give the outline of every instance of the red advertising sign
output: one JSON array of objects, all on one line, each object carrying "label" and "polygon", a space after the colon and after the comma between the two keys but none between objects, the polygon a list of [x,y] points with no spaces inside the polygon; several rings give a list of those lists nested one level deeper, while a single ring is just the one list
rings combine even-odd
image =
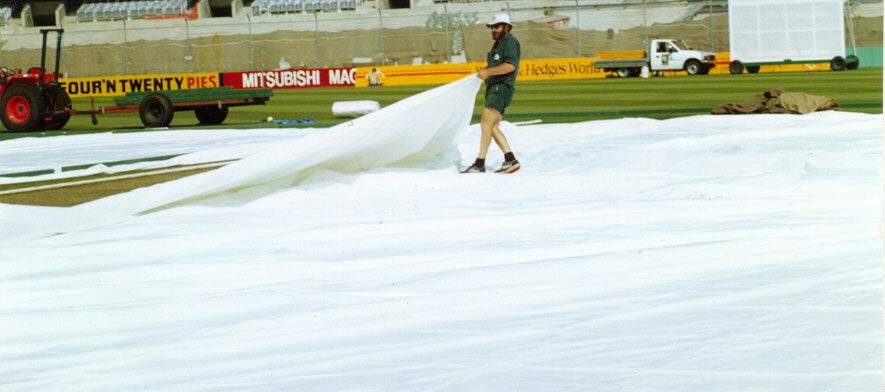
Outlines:
[{"label": "red advertising sign", "polygon": [[355,86],[355,80],[356,68],[330,68],[328,69],[307,69],[267,71],[233,72],[222,73],[222,85],[234,87],[236,89],[274,88],[276,89],[289,88],[330,87]]}]

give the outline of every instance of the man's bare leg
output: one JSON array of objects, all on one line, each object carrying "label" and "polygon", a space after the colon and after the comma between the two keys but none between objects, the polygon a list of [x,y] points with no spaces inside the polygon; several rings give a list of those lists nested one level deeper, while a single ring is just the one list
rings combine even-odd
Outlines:
[{"label": "man's bare leg", "polygon": [[481,136],[480,149],[478,159],[485,159],[492,139],[494,139],[497,144],[505,154],[511,151],[506,138],[499,128],[500,121],[502,120],[502,114],[496,110],[491,108],[485,107],[482,114],[481,121],[481,126],[482,132]]},{"label": "man's bare leg", "polygon": [[493,139],[503,152],[505,157],[505,162],[500,169],[495,171],[499,173],[511,173],[519,169],[520,165],[511,152],[510,147],[506,138],[499,128],[500,121],[502,120],[502,114],[495,109],[485,107],[481,119],[481,132],[480,150],[475,163],[461,173],[481,172],[485,172],[485,160],[490,144]]}]

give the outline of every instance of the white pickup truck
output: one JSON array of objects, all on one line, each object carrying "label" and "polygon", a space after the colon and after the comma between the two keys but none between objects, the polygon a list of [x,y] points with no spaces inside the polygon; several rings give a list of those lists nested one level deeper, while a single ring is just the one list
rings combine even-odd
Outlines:
[{"label": "white pickup truck", "polygon": [[675,71],[684,70],[690,75],[707,74],[715,65],[715,55],[711,52],[705,52],[693,50],[681,40],[665,39],[651,39],[646,49],[644,58],[628,59],[597,59],[594,64],[595,69],[602,69],[606,72],[614,72],[620,77],[639,76],[642,68],[647,67],[651,72],[664,71]]}]

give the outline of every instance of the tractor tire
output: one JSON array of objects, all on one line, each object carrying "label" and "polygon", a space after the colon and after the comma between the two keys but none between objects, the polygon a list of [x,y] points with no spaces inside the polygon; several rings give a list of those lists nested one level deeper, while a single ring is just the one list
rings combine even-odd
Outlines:
[{"label": "tractor tire", "polygon": [[44,128],[47,130],[55,130],[62,129],[68,122],[71,116],[70,111],[72,105],[70,97],[67,92],[63,90],[59,90],[53,98],[50,109],[57,112],[62,111],[64,113],[56,113],[48,120],[47,120]]},{"label": "tractor tire", "polygon": [[744,67],[742,63],[738,60],[735,60],[731,62],[729,66],[729,70],[731,74],[739,74],[743,73]]},{"label": "tractor tire", "polygon": [[174,107],[170,99],[166,96],[160,93],[153,93],[146,96],[139,105],[139,112],[141,120],[146,127],[166,127],[171,123],[174,113]]},{"label": "tractor tire", "polygon": [[42,95],[36,86],[24,84],[17,84],[7,88],[0,100],[0,119],[5,127],[10,131],[17,132],[38,131],[42,129],[44,124],[44,115],[46,104],[43,99]]},{"label": "tractor tire", "polygon": [[228,114],[228,107],[220,108],[216,106],[202,106],[194,109],[195,114],[201,125],[217,125],[222,123],[226,118]]},{"label": "tractor tire", "polygon": [[835,56],[831,61],[830,64],[830,69],[834,71],[841,71],[845,70],[847,65],[846,61],[843,57],[839,56]]},{"label": "tractor tire", "polygon": [[759,72],[760,70],[760,66],[747,66],[746,68],[747,72],[751,74],[755,74]]},{"label": "tractor tire", "polygon": [[695,59],[690,59],[685,62],[684,66],[684,70],[690,75],[697,75],[701,73],[701,62]]}]

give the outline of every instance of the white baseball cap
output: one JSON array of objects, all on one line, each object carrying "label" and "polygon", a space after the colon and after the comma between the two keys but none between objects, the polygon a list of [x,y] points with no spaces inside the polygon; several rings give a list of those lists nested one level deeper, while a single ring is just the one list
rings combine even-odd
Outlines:
[{"label": "white baseball cap", "polygon": [[495,15],[492,21],[487,24],[487,27],[491,27],[498,24],[506,24],[512,26],[509,15],[505,13],[501,13],[496,15]]}]

